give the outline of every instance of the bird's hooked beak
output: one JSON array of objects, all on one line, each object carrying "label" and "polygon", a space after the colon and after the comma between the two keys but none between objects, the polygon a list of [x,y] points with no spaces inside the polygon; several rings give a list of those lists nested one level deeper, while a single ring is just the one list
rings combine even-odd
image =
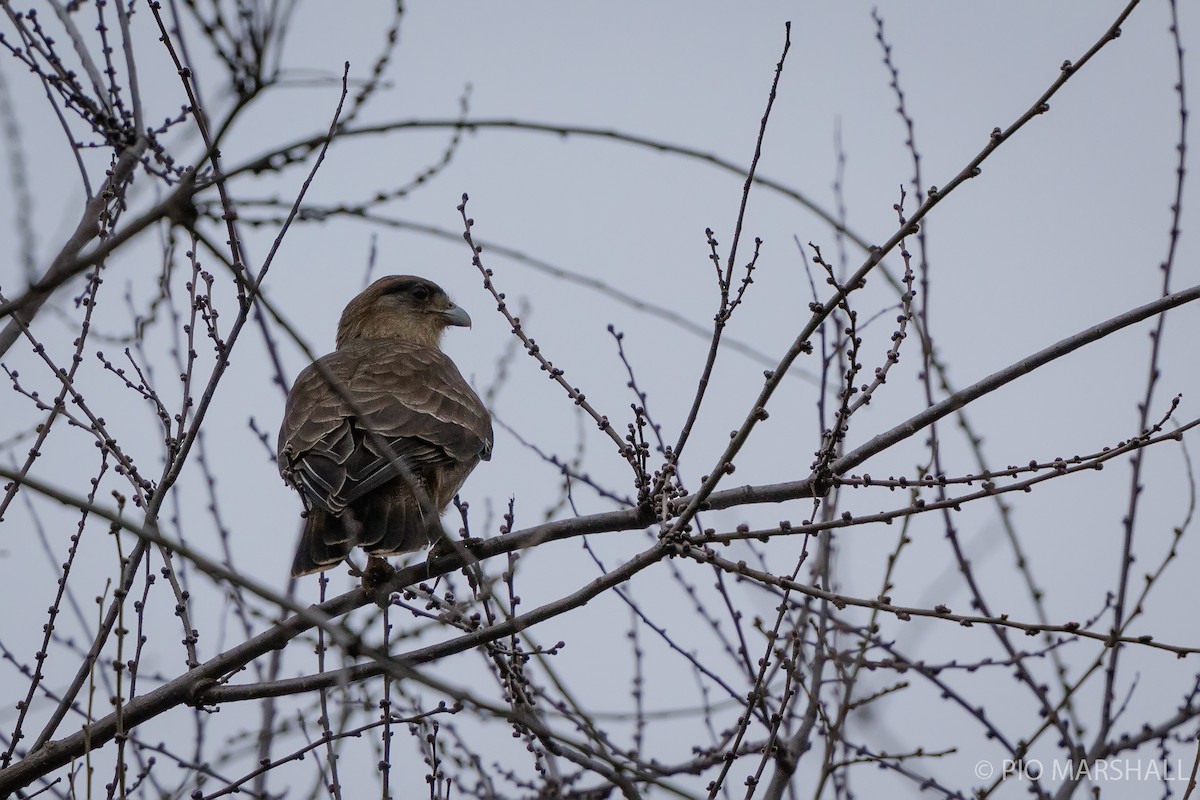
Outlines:
[{"label": "bird's hooked beak", "polygon": [[449,326],[457,326],[470,328],[472,325],[471,319],[467,312],[458,306],[453,305],[441,312]]}]

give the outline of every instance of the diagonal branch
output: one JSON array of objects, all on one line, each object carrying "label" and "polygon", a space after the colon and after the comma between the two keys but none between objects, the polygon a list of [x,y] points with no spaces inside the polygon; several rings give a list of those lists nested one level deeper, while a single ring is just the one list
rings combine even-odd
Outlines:
[{"label": "diagonal branch", "polygon": [[42,277],[17,299],[0,305],[0,316],[13,314],[16,318],[8,322],[0,332],[0,356],[4,355],[21,335],[21,324],[28,325],[55,288],[84,271],[96,261],[80,257],[81,251],[102,233],[101,217],[114,197],[121,197],[149,143],[143,135],[124,150],[100,191],[87,202],[75,230],[46,270]]}]

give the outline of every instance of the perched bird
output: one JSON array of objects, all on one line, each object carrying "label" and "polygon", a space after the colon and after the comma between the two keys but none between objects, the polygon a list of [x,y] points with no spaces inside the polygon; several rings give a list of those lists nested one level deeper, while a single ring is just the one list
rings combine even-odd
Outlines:
[{"label": "perched bird", "polygon": [[343,560],[356,545],[375,557],[414,551],[431,544],[441,531],[438,518],[480,460],[490,459],[493,438],[490,414],[439,345],[447,326],[471,326],[470,318],[432,281],[408,275],[381,278],[348,303],[337,327],[336,350],[310,365],[297,378],[288,396],[278,441],[278,465],[285,480],[300,492],[306,509],[304,528],[292,567],[293,577],[323,571]]}]

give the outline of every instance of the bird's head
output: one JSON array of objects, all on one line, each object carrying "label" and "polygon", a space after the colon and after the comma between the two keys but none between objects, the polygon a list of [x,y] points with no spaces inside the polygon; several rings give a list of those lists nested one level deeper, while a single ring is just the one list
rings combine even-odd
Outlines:
[{"label": "bird's head", "polygon": [[450,326],[471,327],[470,317],[464,310],[455,305],[438,285],[424,278],[408,275],[384,277],[378,280],[350,301],[343,312],[338,326],[337,345],[339,349],[356,340],[398,339],[438,349],[443,331]]}]

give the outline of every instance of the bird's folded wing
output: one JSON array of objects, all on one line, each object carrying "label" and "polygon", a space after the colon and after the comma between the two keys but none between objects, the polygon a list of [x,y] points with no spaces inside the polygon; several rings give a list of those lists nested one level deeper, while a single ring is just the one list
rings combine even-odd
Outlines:
[{"label": "bird's folded wing", "polygon": [[300,374],[289,397],[279,441],[280,469],[303,488],[306,494],[324,510],[337,514],[348,504],[402,473],[392,454],[412,471],[439,463],[472,463],[490,457],[492,434],[489,414],[448,357],[436,350],[392,341],[348,347],[326,356]]}]

